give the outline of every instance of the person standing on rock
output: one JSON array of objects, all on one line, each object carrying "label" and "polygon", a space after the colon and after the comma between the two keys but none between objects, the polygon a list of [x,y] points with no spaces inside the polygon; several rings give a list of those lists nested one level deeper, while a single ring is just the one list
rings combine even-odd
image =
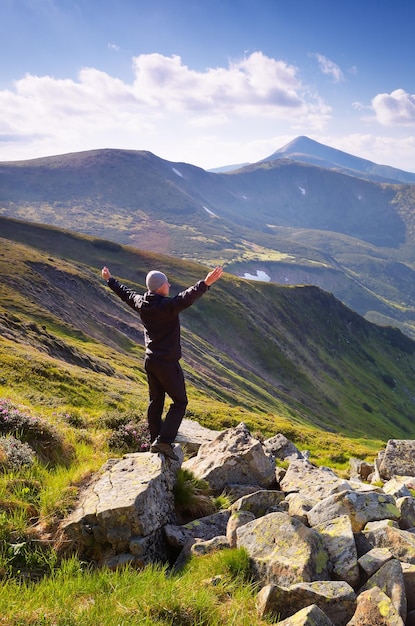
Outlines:
[{"label": "person standing on rock", "polygon": [[[210,286],[222,276],[223,268],[218,266],[191,287],[173,297],[169,297],[170,285],[166,276],[163,272],[152,270],[146,276],[147,293],[141,295],[118,282],[111,274],[107,267],[102,268],[102,277],[106,280],[109,287],[125,302],[139,313],[144,327],[145,349],[144,367],[146,372],[149,390],[149,402],[147,412],[147,418],[151,441],[150,452],[160,452],[172,459],[178,460],[173,444],[185,413],[188,402],[184,377],[180,363],[181,353],[181,340],[179,314],[206,293]],[[163,421],[162,416],[166,394],[173,400]]]}]

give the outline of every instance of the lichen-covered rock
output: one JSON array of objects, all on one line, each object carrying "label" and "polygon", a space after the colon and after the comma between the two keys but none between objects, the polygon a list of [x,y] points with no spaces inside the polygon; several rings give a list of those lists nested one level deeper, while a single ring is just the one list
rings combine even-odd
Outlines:
[{"label": "lichen-covered rock", "polygon": [[177,435],[175,441],[181,444],[182,447],[189,456],[196,455],[201,445],[212,442],[221,431],[210,429],[204,427],[196,421],[184,418],[182,421]]},{"label": "lichen-covered rock", "polygon": [[280,513],[276,512],[257,519],[237,529],[237,547],[245,547],[251,559],[254,576],[263,583],[272,583],[284,586],[300,582],[328,579],[328,554],[318,533],[308,528],[298,520],[290,517],[287,513]]},{"label": "lichen-covered rock", "polygon": [[392,559],[382,566],[366,583],[359,591],[363,592],[374,587],[380,588],[391,600],[402,619],[405,622],[407,610],[407,603],[403,572],[400,562],[396,559]]},{"label": "lichen-covered rock", "polygon": [[192,545],[191,550],[191,554],[199,556],[205,555],[216,551],[230,548],[229,542],[226,536],[216,536],[211,539],[204,541],[197,541]]},{"label": "lichen-covered rock", "polygon": [[278,626],[334,626],[333,623],[317,605],[310,605],[284,620],[278,622]]},{"label": "lichen-covered rock", "polygon": [[401,529],[407,530],[411,528],[415,527],[415,499],[411,496],[397,497],[396,504],[400,514],[399,521],[399,525]]},{"label": "lichen-covered rock", "polygon": [[328,552],[332,568],[332,577],[336,580],[345,580],[350,586],[355,587],[359,581],[360,575],[357,559],[357,551],[350,519],[347,514],[315,526],[314,529],[322,536],[324,544]]},{"label": "lichen-covered rock", "polygon": [[[173,490],[180,461],[171,461],[160,455],[148,453],[127,454],[122,459],[114,459],[108,462],[90,485],[82,493],[76,508],[63,522],[61,528],[65,537],[69,539],[81,554],[97,559],[106,552],[117,554],[130,552],[130,543],[133,538],[140,539],[151,536],[151,542],[155,542],[155,535],[159,536],[161,527],[173,518],[174,510],[174,497]],[[175,450],[182,456],[178,445]]]},{"label": "lichen-covered rock", "polygon": [[308,512],[307,516],[310,526],[314,526],[323,522],[340,516],[345,514],[349,516],[352,524],[353,532],[358,532],[363,529],[368,522],[377,520],[390,519],[395,520],[399,519],[399,512],[397,508],[393,497],[385,494],[376,492],[362,493],[354,491],[343,491],[343,492],[332,495],[322,500],[317,504]]},{"label": "lichen-covered rock", "polygon": [[257,596],[257,604],[260,617],[271,616],[283,619],[293,615],[301,609],[313,604],[317,605],[336,626],[345,626],[354,614],[356,606],[356,595],[353,589],[344,581],[319,581],[295,584],[288,587],[274,585],[268,585],[262,588]]},{"label": "lichen-covered rock", "polygon": [[197,455],[184,463],[183,467],[191,471],[198,478],[206,480],[215,493],[220,493],[230,484],[256,484],[265,489],[276,486],[275,471],[275,464],[270,456],[266,454],[260,442],[251,435],[245,424],[241,423],[236,427],[222,432],[211,442],[204,444],[200,447]]},{"label": "lichen-covered rock", "polygon": [[407,609],[408,613],[415,610],[415,565],[407,563],[401,563],[402,570],[404,581],[407,600]]},{"label": "lichen-covered rock", "polygon": [[382,525],[371,525],[364,529],[362,533],[373,547],[387,548],[391,552],[392,556],[400,561],[408,563],[415,564],[415,535],[407,531],[386,524]]},{"label": "lichen-covered rock", "polygon": [[315,504],[324,498],[330,495],[350,488],[349,482],[342,479],[337,476],[334,471],[328,468],[318,468],[305,459],[295,459],[291,461],[284,478],[280,482],[280,487],[283,492],[287,494],[300,492],[305,494],[307,498]]},{"label": "lichen-covered rock", "polygon": [[365,591],[358,596],[357,601],[357,607],[353,618],[349,621],[347,626],[405,626],[404,622],[393,604],[389,597],[377,587]]},{"label": "lichen-covered rock", "polygon": [[303,458],[301,453],[296,446],[281,433],[279,433],[271,438],[264,441],[263,446],[267,454],[270,454],[276,458],[283,460],[299,458]]},{"label": "lichen-covered rock", "polygon": [[380,461],[378,467],[381,478],[388,480],[396,475],[405,476],[415,476],[415,440],[400,440],[392,439],[387,442],[386,448],[379,457]]},{"label": "lichen-covered rock", "polygon": [[391,552],[386,548],[374,548],[363,555],[358,559],[358,563],[360,567],[366,576],[367,577],[371,576],[378,570],[387,562],[393,558]]}]

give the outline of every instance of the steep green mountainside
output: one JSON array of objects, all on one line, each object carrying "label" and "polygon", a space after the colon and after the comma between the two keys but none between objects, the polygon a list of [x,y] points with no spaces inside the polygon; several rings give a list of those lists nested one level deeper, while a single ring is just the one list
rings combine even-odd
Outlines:
[{"label": "steep green mountainside", "polygon": [[248,273],[281,284],[310,283],[331,292],[344,303],[371,321],[395,325],[415,339],[415,244],[415,185],[378,183],[315,166],[285,159],[256,163],[228,173],[212,173],[188,164],[165,161],[148,152],[120,150],[96,150],[28,161],[0,163],[0,215],[51,225],[150,251],[208,264],[225,263],[227,271],[242,277]]},{"label": "steep green mountainside", "polygon": [[[376,326],[349,309],[333,296],[314,286],[284,286],[245,280],[227,274],[196,305],[182,314],[184,366],[191,394],[190,413],[206,425],[214,425],[213,407],[221,406],[221,428],[244,420],[244,411],[257,414],[256,426],[272,434],[279,420],[296,426],[343,434],[348,438],[385,440],[392,437],[411,438],[415,436],[415,343],[396,329]],[[173,293],[203,278],[208,268],[192,262],[141,251],[114,243],[53,228],[3,219],[2,226],[13,224],[16,235],[0,238],[0,328],[1,396],[10,395],[35,404],[62,407],[67,403],[101,410],[126,394],[135,395],[140,406],[145,407],[147,392],[141,361],[143,354],[140,318],[110,291],[100,278],[100,269],[105,263],[121,281],[143,292],[145,275],[150,268],[163,269],[168,274]]]}]

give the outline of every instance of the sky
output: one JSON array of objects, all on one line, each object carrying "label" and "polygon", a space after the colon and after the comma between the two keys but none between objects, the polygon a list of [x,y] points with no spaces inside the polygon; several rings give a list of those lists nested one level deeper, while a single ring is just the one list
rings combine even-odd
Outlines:
[{"label": "sky", "polygon": [[168,161],[189,163],[206,169],[261,160],[301,135],[357,156],[415,173],[415,1],[403,0],[0,0],[0,161],[14,161],[94,149],[113,148],[148,151]]}]

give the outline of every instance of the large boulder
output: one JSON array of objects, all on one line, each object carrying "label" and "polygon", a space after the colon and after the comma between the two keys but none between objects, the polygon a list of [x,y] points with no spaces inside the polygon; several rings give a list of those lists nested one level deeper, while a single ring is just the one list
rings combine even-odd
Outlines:
[{"label": "large boulder", "polygon": [[391,496],[381,493],[373,492],[365,493],[349,490],[336,493],[323,499],[314,506],[307,514],[309,525],[313,526],[342,515],[348,515],[351,521],[353,532],[358,532],[363,529],[368,522],[387,519],[394,520],[399,520],[399,511],[396,506],[395,499]]},{"label": "large boulder", "polygon": [[[126,454],[123,458],[110,460],[101,470],[94,480],[82,493],[75,509],[62,524],[61,528],[63,535],[80,554],[99,561],[105,555],[127,554],[126,559],[141,565],[164,554],[161,528],[174,518],[174,495],[173,491],[177,473],[181,461],[172,461],[163,456],[150,453]],[[175,451],[183,456],[178,445]]]},{"label": "large boulder", "polygon": [[415,440],[394,440],[387,441],[386,449],[379,454],[378,463],[378,470],[382,479],[390,480],[394,475],[407,476],[415,476]]},{"label": "large boulder", "polygon": [[235,427],[222,432],[212,441],[201,446],[197,455],[184,463],[183,467],[191,471],[196,477],[207,481],[214,493],[219,494],[223,492],[228,485],[233,484],[250,485],[255,484],[264,489],[276,486],[275,471],[275,464],[272,458],[266,454],[260,442],[251,435],[246,425],[242,423]]},{"label": "large boulder", "polygon": [[352,588],[345,581],[319,581],[295,584],[287,588],[275,585],[268,585],[262,588],[257,597],[258,611],[261,617],[270,616],[285,619],[312,604],[316,604],[336,626],[345,626],[353,616],[356,606],[356,595]]},{"label": "large boulder", "polygon": [[350,483],[347,481],[338,477],[333,470],[326,468],[321,468],[317,467],[305,459],[296,459],[292,460],[284,477],[280,482],[280,487],[283,492],[287,494],[294,493],[302,493],[306,495],[308,501],[315,504],[325,497],[330,495],[350,488]]},{"label": "large boulder", "polygon": [[298,520],[283,512],[275,512],[254,520],[236,529],[237,547],[245,547],[251,559],[253,572],[256,578],[263,583],[271,583],[285,586],[295,583],[329,579],[328,566],[329,558],[321,537],[317,532],[307,527]]}]

